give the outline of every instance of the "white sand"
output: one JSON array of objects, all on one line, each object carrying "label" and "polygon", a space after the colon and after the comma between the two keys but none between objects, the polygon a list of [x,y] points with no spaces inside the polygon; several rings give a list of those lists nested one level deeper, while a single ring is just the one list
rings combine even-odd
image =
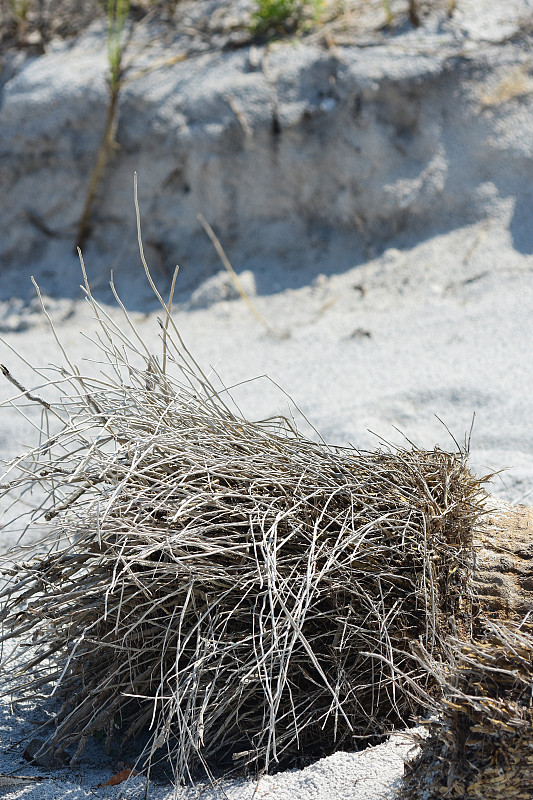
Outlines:
[{"label": "white sand", "polygon": [[[382,255],[359,266],[316,278],[306,263],[290,266],[293,289],[273,288],[253,298],[259,310],[281,337],[266,333],[241,300],[217,302],[204,308],[206,297],[223,296],[224,274],[199,292],[192,304],[176,308],[176,321],[187,343],[202,367],[213,365],[228,386],[239,384],[232,393],[245,414],[254,419],[292,410],[305,433],[315,435],[290,404],[286,392],[328,442],[378,448],[381,437],[389,442],[404,443],[403,435],[421,447],[455,448],[452,436],[463,444],[476,414],[471,443],[471,465],[480,474],[507,468],[490,486],[491,492],[514,502],[531,500],[533,493],[533,375],[530,364],[533,347],[533,296],[532,213],[523,204],[517,211],[511,185],[503,190],[483,221],[465,227],[442,225],[446,233],[397,237]],[[395,734],[390,742],[360,753],[336,754],[305,769],[262,778],[261,783],[234,781],[215,788],[176,789],[179,799],[228,797],[234,800],[393,800],[411,742]],[[117,765],[93,744],[77,767],[48,772],[23,762],[24,737],[32,738],[40,712],[20,707],[12,709],[6,701],[0,703],[0,797],[30,800],[108,796],[143,797],[144,781],[139,776],[125,787],[95,789],[112,775]],[[0,360],[26,387],[36,387],[37,380],[17,354],[39,368],[63,359],[46,323],[32,307],[14,301],[0,307],[0,323],[6,343],[0,342]],[[95,352],[86,336],[96,327],[84,301],[53,298],[48,303],[61,339],[72,360],[80,365]],[[116,281],[127,302],[134,297],[133,319],[147,341],[158,347],[158,324],[140,266],[138,275]],[[36,441],[37,433],[24,418],[7,405],[0,407],[0,453],[5,461]],[[503,31],[507,6],[524,8],[528,4],[479,2],[458,4],[483,21],[482,44]],[[53,241],[56,275],[61,283],[71,265],[71,243]],[[34,267],[21,262],[15,276],[9,273],[10,286],[25,286]],[[1,777],[10,773],[41,777],[40,781],[13,786]],[[151,784],[151,797],[162,800],[175,796],[172,787]],[[17,538],[13,526],[0,531],[0,548],[7,549]],[[16,393],[4,379],[0,383],[0,403]],[[447,131],[448,158],[454,158],[454,130]],[[531,116],[524,116],[522,129],[533,135]],[[509,131],[509,154],[520,150]],[[280,268],[272,264],[272,284]],[[102,259],[95,268],[100,276]]]}]

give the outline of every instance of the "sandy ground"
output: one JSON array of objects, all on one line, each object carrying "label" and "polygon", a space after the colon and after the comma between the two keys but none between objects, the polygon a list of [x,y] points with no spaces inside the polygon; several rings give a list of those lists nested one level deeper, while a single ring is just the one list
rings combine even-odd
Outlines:
[{"label": "sandy ground", "polygon": [[[480,474],[506,468],[490,485],[490,491],[512,501],[526,501],[533,489],[533,445],[530,421],[533,411],[533,384],[528,360],[533,347],[533,256],[514,250],[504,209],[500,218],[429,238],[411,246],[399,240],[379,257],[340,275],[321,277],[303,288],[255,298],[256,305],[276,334],[266,332],[241,300],[222,301],[203,309],[177,308],[175,318],[186,342],[204,368],[212,365],[227,385],[240,384],[231,391],[245,414],[256,419],[292,408],[283,389],[328,442],[378,448],[381,439],[402,444],[405,437],[423,447],[455,448],[452,436],[463,444],[476,417],[471,438],[471,465]],[[403,760],[413,744],[394,735],[389,743],[357,754],[338,754],[304,769],[253,782],[227,782],[222,786],[178,789],[177,798],[226,796],[240,800],[253,797],[284,798],[393,798],[403,771]],[[115,765],[94,747],[76,768],[47,774],[21,760],[24,736],[33,735],[35,713],[17,707],[13,714],[4,700],[0,713],[2,744],[0,772],[43,776],[42,782],[0,788],[6,798],[82,798],[93,794],[115,796],[120,789],[94,789],[114,772]],[[28,387],[38,385],[20,356],[39,368],[62,360],[48,326],[35,310],[27,309],[19,313],[19,331],[5,334],[0,360]],[[88,367],[96,349],[87,337],[96,326],[85,301],[49,300],[59,337],[74,362]],[[1,453],[7,459],[35,440],[36,431],[8,405],[1,407]],[[144,339],[158,349],[156,313],[146,287],[146,312],[134,311],[133,318]],[[141,796],[145,784],[139,776],[122,790],[129,797]],[[152,796],[163,800],[174,795],[171,787],[151,785]],[[0,383],[2,401],[13,395],[12,385]],[[15,538],[5,530],[3,548]],[[109,305],[110,313],[118,318],[120,313]],[[226,281],[221,273],[213,283]]]},{"label": "sandy ground", "polygon": [[[529,364],[533,347],[533,262],[530,208],[519,207],[511,190],[500,196],[482,221],[463,227],[456,225],[399,236],[365,254],[349,252],[339,238],[338,268],[321,275],[305,261],[290,264],[290,280],[276,280],[286,266],[274,262],[268,276],[269,291],[262,290],[266,272],[243,276],[257,309],[269,325],[267,331],[241,299],[226,299],[232,288],[224,270],[203,284],[175,310],[175,319],[186,343],[203,368],[216,370],[247,417],[255,419],[292,412],[303,432],[314,438],[317,430],[329,443],[375,449],[385,442],[452,449],[470,439],[470,466],[479,475],[500,471],[487,488],[509,502],[533,502],[533,374]],[[411,740],[397,733],[386,743],[359,753],[338,753],[300,771],[285,772],[259,781],[226,781],[219,785],[177,788],[152,782],[149,795],[156,800],[229,797],[233,800],[393,800],[400,784],[405,759],[414,752]],[[145,783],[141,776],[118,788],[97,788],[117,770],[116,762],[92,744],[78,766],[48,772],[25,762],[21,754],[42,718],[42,711],[20,705],[12,707],[6,698],[0,700],[0,798],[29,800],[98,797],[144,797]],[[14,273],[4,273],[3,295],[14,294],[0,303],[0,360],[25,387],[36,390],[43,381],[30,368],[62,363],[62,354],[37,303],[23,301],[32,272],[42,286],[51,284],[44,268],[21,263]],[[96,350],[90,336],[97,326],[80,292],[74,299],[70,292],[45,299],[58,335],[72,362],[91,371]],[[8,402],[18,392],[4,379],[0,383],[0,457],[6,462],[38,440],[39,409],[21,415]],[[158,315],[139,260],[138,271],[117,279],[117,286],[143,339],[159,353]],[[508,7],[526,8],[527,3],[488,3],[479,0],[463,4],[483,27],[481,42],[491,41],[490,22],[501,37]],[[13,510],[0,500],[0,550],[6,550],[17,541],[19,525],[11,519],[31,507],[37,498],[27,498]],[[71,241],[54,242],[55,281],[72,283]],[[88,261],[89,276],[112,318],[122,317],[105,286],[108,271]],[[532,129],[521,101],[527,130]],[[17,785],[14,776],[28,776]]]}]

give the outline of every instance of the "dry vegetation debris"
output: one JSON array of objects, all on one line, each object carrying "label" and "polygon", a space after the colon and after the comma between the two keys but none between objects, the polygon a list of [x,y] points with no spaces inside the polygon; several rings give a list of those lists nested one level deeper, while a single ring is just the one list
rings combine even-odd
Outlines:
[{"label": "dry vegetation debris", "polygon": [[[62,701],[43,752],[66,752],[75,761],[91,735],[100,731],[124,744],[148,729],[151,735],[140,759],[144,766],[169,757],[179,780],[194,778],[199,771],[234,768],[257,771],[304,763],[339,749],[352,749],[408,722],[426,700],[434,678],[420,665],[417,646],[437,659],[449,634],[468,635],[472,619],[470,588],[473,526],[484,509],[481,481],[469,472],[465,452],[394,450],[363,453],[306,439],[284,417],[252,423],[241,415],[224,389],[214,385],[188,353],[165,305],[161,359],[153,356],[126,317],[121,330],[86,291],[98,321],[102,372],[90,378],[67,360],[45,388],[28,392],[19,384],[17,403],[40,403],[51,423],[38,447],[14,462],[3,479],[2,492],[12,494],[40,486],[47,497],[32,517],[48,521],[49,533],[34,556],[20,549],[1,560],[7,583],[1,595],[2,639],[18,642],[11,656],[4,660],[4,679],[12,696],[41,700],[52,694]],[[47,399],[55,385],[59,399]]]},{"label": "dry vegetation debris", "polygon": [[[451,641],[448,656],[448,669],[443,678],[443,700],[434,708],[439,715],[428,724],[430,737],[423,743],[421,756],[412,764],[405,781],[404,797],[409,800],[446,798],[466,800],[530,800],[533,783],[533,627],[527,620],[520,623],[499,623],[487,621],[483,635],[470,642]],[[434,665],[427,665],[434,672]]]},{"label": "dry vegetation debris", "polygon": [[40,53],[52,39],[66,39],[79,35],[97,20],[104,22],[118,2],[127,7],[130,21],[134,23],[156,24],[155,36],[185,34],[196,40],[209,41],[219,47],[247,44],[258,34],[262,36],[260,21],[268,38],[287,35],[314,35],[326,45],[333,43],[355,43],[360,36],[368,37],[409,24],[417,26],[432,14],[444,18],[453,15],[455,8],[454,0],[88,0],[82,3],[70,0],[0,0],[0,43],[5,47],[16,47]]}]

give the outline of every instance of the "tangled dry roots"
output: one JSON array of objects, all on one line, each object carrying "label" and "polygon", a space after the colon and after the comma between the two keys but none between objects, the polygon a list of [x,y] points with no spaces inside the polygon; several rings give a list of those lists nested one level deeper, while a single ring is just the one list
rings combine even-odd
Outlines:
[{"label": "tangled dry roots", "polygon": [[[408,800],[450,798],[454,800],[530,800],[533,783],[533,631],[531,623],[507,621],[505,625],[486,620],[484,635],[471,642],[451,641],[443,683],[443,697],[435,707],[439,717],[428,723],[430,737],[423,742],[421,756],[411,765],[402,796]],[[435,666],[428,665],[428,669],[438,676]]]},{"label": "tangled dry roots", "polygon": [[52,403],[21,388],[20,401],[39,402],[58,424],[49,439],[11,465],[2,490],[9,493],[35,485],[46,488],[47,498],[35,515],[48,521],[49,535],[34,558],[13,551],[1,564],[8,581],[2,595],[2,640],[31,639],[32,648],[19,650],[4,665],[15,696],[40,698],[52,691],[62,702],[44,750],[79,756],[90,736],[101,730],[125,743],[148,729],[151,735],[141,755],[146,765],[171,756],[177,779],[190,780],[203,769],[228,768],[272,769],[299,763],[371,740],[399,724],[404,725],[418,708],[431,679],[411,652],[414,641],[436,656],[448,635],[469,624],[469,579],[472,566],[472,531],[485,493],[468,469],[465,454],[413,449],[366,453],[318,444],[302,436],[284,419],[250,423],[231,407],[225,393],[216,389],[187,352],[169,316],[162,327],[163,355],[160,364],[131,327],[122,332],[87,293],[101,326],[99,341],[108,373],[84,378],[72,364],[58,370],[63,395]]}]

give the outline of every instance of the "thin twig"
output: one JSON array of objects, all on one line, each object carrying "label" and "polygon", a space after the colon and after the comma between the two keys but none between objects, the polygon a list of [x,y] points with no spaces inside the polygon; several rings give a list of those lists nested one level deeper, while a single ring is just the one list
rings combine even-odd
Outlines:
[{"label": "thin twig", "polygon": [[228,272],[235,287],[242,298],[252,313],[265,329],[269,333],[276,336],[276,332],[272,327],[260,313],[252,302],[245,290],[237,274],[233,268],[218,238],[209,224],[203,215],[200,212],[197,216],[199,220],[214,246],[225,268]]},{"label": "thin twig", "polygon": [[34,395],[24,388],[22,384],[13,376],[5,365],[0,364],[0,369],[7,380],[11,383],[28,399],[33,402],[39,403],[41,405],[48,411],[52,410],[51,405],[46,401],[38,396]]}]

